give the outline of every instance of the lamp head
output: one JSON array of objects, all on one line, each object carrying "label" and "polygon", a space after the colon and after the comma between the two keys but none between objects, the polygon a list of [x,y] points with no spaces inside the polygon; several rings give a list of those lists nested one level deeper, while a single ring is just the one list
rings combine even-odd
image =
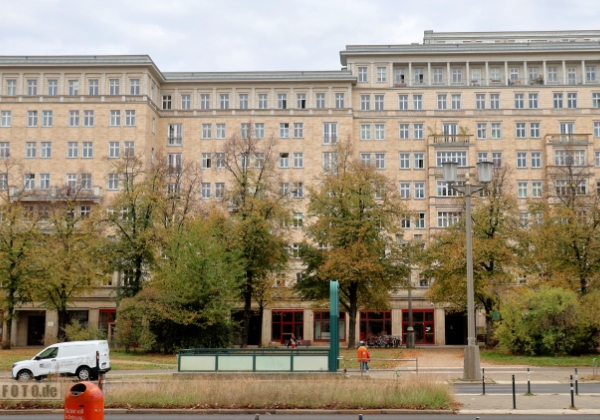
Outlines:
[{"label": "lamp head", "polygon": [[456,182],[457,176],[458,167],[458,163],[456,162],[445,162],[443,163],[442,164],[442,171],[444,179],[445,182],[451,183]]},{"label": "lamp head", "polygon": [[486,184],[490,182],[491,182],[492,178],[493,168],[493,163],[491,162],[485,161],[487,162],[478,162],[477,165],[479,182]]}]

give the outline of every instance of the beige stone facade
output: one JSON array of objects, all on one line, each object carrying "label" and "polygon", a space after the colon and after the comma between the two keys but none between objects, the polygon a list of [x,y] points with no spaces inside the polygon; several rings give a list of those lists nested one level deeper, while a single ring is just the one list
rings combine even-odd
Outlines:
[{"label": "beige stone facade", "polygon": [[[600,31],[474,33],[435,33],[427,30],[423,44],[399,45],[349,46],[341,53],[342,71],[215,73],[162,73],[148,56],[0,57],[0,154],[21,160],[24,173],[34,174],[35,189],[64,185],[72,174],[90,174],[95,202],[108,203],[117,191],[109,181],[112,164],[128,147],[148,159],[157,153],[176,154],[200,163],[210,157],[212,166],[203,172],[202,182],[210,184],[210,199],[214,198],[216,182],[228,182],[213,162],[225,138],[241,131],[243,124],[250,124],[256,132],[277,139],[277,151],[290,159],[280,169],[282,182],[303,182],[305,194],[294,202],[301,213],[307,201],[305,187],[318,181],[332,143],[339,138],[351,138],[359,155],[394,179],[416,216],[406,227],[405,240],[425,240],[451,222],[460,208],[443,187],[439,162],[457,159],[463,167],[459,173],[475,175],[476,162],[486,159],[511,169],[508,187],[518,193],[523,223],[529,218],[524,205],[527,199],[547,199],[555,191],[546,174],[566,153],[573,154],[591,169],[586,191],[597,188],[595,170],[600,164],[600,58]],[[316,315],[311,303],[295,301],[271,309],[263,319],[262,337],[254,338],[264,344],[300,330],[304,339],[318,342]],[[423,316],[421,337],[426,344],[459,344],[463,342],[463,320],[449,317],[442,307],[434,307],[422,297],[425,287],[414,274],[414,307]],[[406,292],[399,290],[390,303],[389,322],[384,320],[356,326],[363,337],[377,330],[400,335],[407,306]],[[116,307],[110,284],[88,297],[78,299],[74,306],[88,312],[88,322],[95,323]],[[13,341],[18,345],[28,345],[28,314],[44,315],[45,334],[56,334],[56,316],[34,307],[23,308],[21,320],[15,322]],[[286,310],[303,311],[299,321],[273,321],[273,315]],[[291,285],[300,266],[297,262],[286,276],[287,286]],[[292,241],[301,241],[302,230],[292,231]],[[484,325],[481,315],[476,324]]]}]

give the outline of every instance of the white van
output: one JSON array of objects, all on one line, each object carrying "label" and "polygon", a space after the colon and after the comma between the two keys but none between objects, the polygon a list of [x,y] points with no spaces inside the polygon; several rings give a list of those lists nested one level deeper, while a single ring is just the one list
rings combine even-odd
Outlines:
[{"label": "white van", "polygon": [[13,364],[12,375],[14,380],[27,381],[33,379],[40,380],[51,374],[59,374],[65,376],[77,376],[81,382],[97,378],[99,370],[110,371],[109,347],[107,340],[91,340],[89,341],[82,341],[58,343],[48,347],[29,360],[21,361]]}]

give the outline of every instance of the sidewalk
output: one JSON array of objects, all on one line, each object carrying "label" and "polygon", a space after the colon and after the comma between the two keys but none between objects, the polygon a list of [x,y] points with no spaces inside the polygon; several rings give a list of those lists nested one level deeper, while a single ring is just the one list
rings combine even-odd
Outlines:
[{"label": "sidewalk", "polygon": [[460,410],[460,414],[593,414],[600,415],[600,395],[581,395],[575,397],[576,410],[570,409],[570,394],[555,394],[551,395],[542,395],[530,396],[516,395],[516,405],[517,409],[513,411],[512,395],[456,395],[456,400],[464,405]]}]

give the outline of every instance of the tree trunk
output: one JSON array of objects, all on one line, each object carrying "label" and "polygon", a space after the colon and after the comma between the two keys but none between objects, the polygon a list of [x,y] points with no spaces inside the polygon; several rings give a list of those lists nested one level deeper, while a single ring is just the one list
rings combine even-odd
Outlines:
[{"label": "tree trunk", "polygon": [[250,290],[246,290],[244,293],[244,309],[243,318],[241,348],[247,348],[248,344],[250,324],[250,320],[252,315],[252,296]]},{"label": "tree trunk", "polygon": [[14,315],[14,308],[15,307],[11,306],[7,308],[7,314],[3,317],[3,321],[2,322],[6,324],[6,340],[3,344],[4,349],[11,349],[13,344],[11,340],[12,332],[12,322]]},{"label": "tree trunk", "polygon": [[486,313],[486,347],[489,348],[493,347],[494,341],[493,336],[494,328],[494,324],[491,311],[490,313]]},{"label": "tree trunk", "polygon": [[65,333],[65,327],[67,326],[68,316],[68,311],[66,309],[57,311],[58,313],[58,329],[57,338],[59,342],[63,342],[66,338]]},{"label": "tree trunk", "polygon": [[349,314],[349,318],[350,326],[349,324],[348,347],[346,348],[350,349],[354,348],[357,342],[356,337],[356,321],[358,313],[357,295],[357,284],[351,283],[348,289],[349,304],[350,308]]}]

